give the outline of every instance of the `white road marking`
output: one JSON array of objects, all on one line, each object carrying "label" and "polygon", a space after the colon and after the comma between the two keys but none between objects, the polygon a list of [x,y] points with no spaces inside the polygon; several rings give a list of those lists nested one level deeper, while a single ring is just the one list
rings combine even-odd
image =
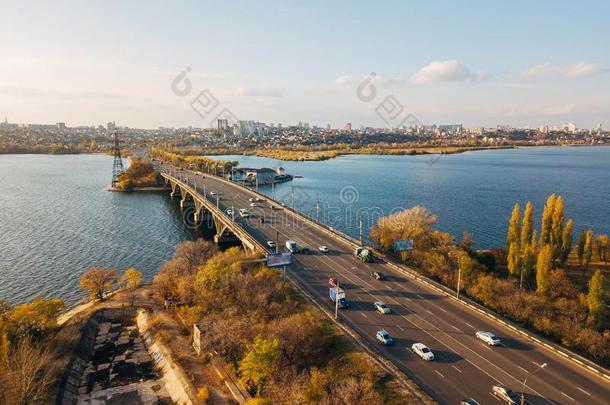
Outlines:
[{"label": "white road marking", "polygon": [[447,313],[447,310],[446,310],[440,306],[436,307],[443,312],[446,313]]},{"label": "white road marking", "polygon": [[419,294],[415,294],[418,298],[423,300],[424,298]]},{"label": "white road marking", "polygon": [[460,373],[462,373],[462,371],[454,365],[451,367],[453,368]]},{"label": "white road marking", "polygon": [[528,373],[528,371],[522,367],[518,365],[516,366],[521,369],[523,371],[527,373]]},{"label": "white road marking", "polygon": [[433,314],[430,310],[426,310],[428,313]]},{"label": "white road marking", "polygon": [[578,390],[589,396],[591,396],[591,394],[583,389],[579,387],[576,387]]},{"label": "white road marking", "polygon": [[474,329],[475,329],[473,325],[469,324],[468,322],[464,322],[465,324]]},{"label": "white road marking", "polygon": [[388,285],[386,285],[386,289],[392,290],[390,289],[392,288]]},{"label": "white road marking", "polygon": [[459,328],[453,325],[449,325],[457,331],[461,331]]},{"label": "white road marking", "polygon": [[562,395],[563,395],[573,401],[574,401],[576,400],[563,392],[560,391]]},{"label": "white road marking", "polygon": [[406,346],[406,350],[411,353],[413,353],[411,349],[407,347]]},{"label": "white road marking", "polygon": [[397,325],[395,326],[402,331],[404,331],[404,330],[401,326]]},{"label": "white road marking", "polygon": [[365,313],[361,313],[362,316],[366,318],[368,318],[368,317]]},{"label": "white road marking", "polygon": [[443,374],[436,370],[434,370],[437,374],[443,378],[445,378]]}]

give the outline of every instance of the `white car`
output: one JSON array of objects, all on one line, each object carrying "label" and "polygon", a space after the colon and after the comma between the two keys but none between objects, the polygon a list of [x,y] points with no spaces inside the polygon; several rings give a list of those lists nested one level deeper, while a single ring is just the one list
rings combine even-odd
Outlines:
[{"label": "white car", "polygon": [[320,246],[319,249],[319,251],[323,253],[327,253],[329,252],[329,248],[326,246]]},{"label": "white car", "polygon": [[250,207],[258,207],[258,204],[256,202],[252,202],[250,205]]},{"label": "white car", "polygon": [[215,196],[218,194],[216,191],[212,191],[211,190],[210,195]]},{"label": "white car", "polygon": [[244,218],[247,218],[251,216],[250,212],[245,209],[240,209],[239,212],[240,216]]},{"label": "white car", "polygon": [[276,243],[274,241],[270,240],[266,242],[267,244],[270,248],[274,248],[276,247]]},{"label": "white car", "polygon": [[234,213],[232,209],[227,209],[226,211],[227,215],[233,217],[234,215]]},{"label": "white car", "polygon": [[414,353],[418,355],[423,359],[427,361],[431,361],[434,360],[434,355],[432,351],[425,345],[422,343],[414,343],[411,348]]},{"label": "white car", "polygon": [[260,199],[256,197],[251,197],[250,199],[249,197],[249,202],[258,202]]},{"label": "white car", "polygon": [[376,339],[380,341],[382,344],[386,345],[390,345],[393,343],[393,339],[385,329],[380,329],[376,334]]},{"label": "white car", "polygon": [[476,333],[476,337],[489,345],[493,346],[500,345],[501,342],[499,338],[492,333],[490,332],[481,331],[477,331]]},{"label": "white car", "polygon": [[383,314],[389,314],[391,311],[389,307],[383,302],[379,301],[375,302],[374,301],[374,306],[377,311]]},{"label": "white car", "polygon": [[510,389],[506,387],[498,385],[492,386],[491,394],[495,396],[504,402],[511,405],[517,405],[520,401],[520,395],[514,392]]}]

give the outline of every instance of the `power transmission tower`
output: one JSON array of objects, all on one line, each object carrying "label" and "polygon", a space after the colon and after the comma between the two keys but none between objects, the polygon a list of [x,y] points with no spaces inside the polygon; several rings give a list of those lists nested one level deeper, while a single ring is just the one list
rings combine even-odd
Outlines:
[{"label": "power transmission tower", "polygon": [[113,167],[112,182],[111,184],[113,188],[117,187],[119,182],[119,175],[124,171],[121,155],[119,137],[118,132],[116,129],[114,132],[114,158]]}]

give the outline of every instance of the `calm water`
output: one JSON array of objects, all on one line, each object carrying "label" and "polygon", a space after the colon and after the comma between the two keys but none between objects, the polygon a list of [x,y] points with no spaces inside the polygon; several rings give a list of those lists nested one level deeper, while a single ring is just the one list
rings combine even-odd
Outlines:
[{"label": "calm water", "polygon": [[[288,173],[304,177],[276,186],[275,197],[290,206],[293,199],[297,208],[316,218],[316,205],[319,200],[320,219],[353,236],[358,237],[358,212],[363,219],[365,236],[371,223],[380,215],[418,204],[426,206],[439,217],[438,228],[460,236],[463,230],[471,231],[478,247],[503,246],[508,218],[514,202],[534,201],[538,218],[547,195],[553,192],[562,194],[566,199],[566,215],[575,219],[577,233],[583,227],[591,227],[597,232],[610,233],[610,147],[583,147],[482,151],[438,157],[422,156],[348,156],[321,162],[283,162],[265,158],[232,156],[230,160],[239,160],[243,167],[285,167]],[[16,303],[37,296],[60,296],[72,305],[82,299],[78,287],[79,274],[93,266],[114,267],[121,271],[131,266],[141,269],[149,279],[170,255],[178,242],[195,236],[182,222],[179,207],[165,194],[127,194],[106,192],[112,166],[112,158],[99,155],[55,156],[37,155],[0,155],[0,298]],[[271,195],[272,189],[267,187],[260,190]]]},{"label": "calm water", "polygon": [[[439,216],[438,228],[459,236],[466,230],[472,233],[477,247],[486,248],[504,245],[508,219],[515,202],[519,202],[523,208],[527,200],[533,201],[539,219],[546,197],[552,193],[561,193],[566,201],[566,215],[575,220],[575,234],[585,227],[604,233],[610,233],[610,147],[554,147],[470,152],[461,154],[426,156],[347,156],[320,162],[285,162],[264,158],[244,156],[223,156],[229,160],[239,160],[242,167],[284,167],[288,173],[304,177],[275,186],[275,197],[291,206],[294,194],[295,207],[311,216],[316,218],[318,201],[320,208],[319,219],[355,237],[359,235],[359,215],[362,219],[365,238],[371,225],[380,215],[416,205],[423,205]],[[259,190],[271,196],[272,190],[267,186]]]},{"label": "calm water", "polygon": [[0,155],[0,278],[0,298],[12,302],[20,302],[36,296],[61,296],[71,305],[83,298],[77,285],[81,272],[95,266],[112,267],[121,271],[132,266],[141,270],[149,280],[161,263],[172,255],[175,244],[193,236],[182,224],[179,213],[167,195],[150,193],[134,194],[104,192],[109,183],[113,158],[100,155],[55,156],[41,155]]}]

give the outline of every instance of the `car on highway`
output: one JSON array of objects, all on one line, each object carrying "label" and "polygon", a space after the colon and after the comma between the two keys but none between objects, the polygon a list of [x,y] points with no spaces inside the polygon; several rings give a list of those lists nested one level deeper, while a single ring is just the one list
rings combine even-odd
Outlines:
[{"label": "car on highway", "polygon": [[210,195],[215,196],[219,194],[215,191],[211,191],[210,194]]},{"label": "car on highway", "polygon": [[504,386],[498,385],[494,385],[491,390],[491,394],[502,401],[508,404],[513,405],[520,403],[520,396],[519,394]]},{"label": "car on highway", "polygon": [[244,218],[247,218],[251,216],[250,212],[245,209],[240,209],[239,212],[240,216]]},{"label": "car on highway", "polygon": [[252,202],[257,202],[261,200],[257,197],[252,197],[247,201]]},{"label": "car on highway", "polygon": [[425,344],[421,343],[414,343],[411,347],[412,351],[423,359],[427,361],[431,361],[434,360],[434,355],[433,353]]},{"label": "car on highway", "polygon": [[377,311],[383,314],[387,314],[391,313],[391,309],[383,302],[379,301],[375,302],[374,301],[374,306]]},{"label": "car on highway", "polygon": [[371,277],[372,277],[378,280],[384,280],[385,278],[384,274],[380,273],[382,272],[375,271],[370,273]]},{"label": "car on highway", "polygon": [[276,243],[274,241],[270,240],[269,239],[266,243],[270,248],[274,248],[276,247]]},{"label": "car on highway", "polygon": [[385,329],[380,329],[376,334],[376,339],[385,345],[389,345],[393,344],[393,339],[390,335]]},{"label": "car on highway", "polygon": [[261,216],[259,220],[261,224],[262,223],[265,223],[265,217],[263,216]]},{"label": "car on highway", "polygon": [[492,333],[490,332],[481,331],[477,331],[475,335],[479,339],[483,341],[489,345],[494,346],[500,345],[501,343],[500,339]]},{"label": "car on highway", "polygon": [[234,215],[234,211],[231,209],[227,209],[226,211],[227,215],[233,217]]},{"label": "car on highway", "polygon": [[460,405],[480,405],[477,401],[471,398],[467,398],[460,401]]},{"label": "car on highway", "polygon": [[305,247],[301,249],[299,253],[302,254],[306,255],[310,255],[311,254],[311,250],[309,248]]},{"label": "car on highway", "polygon": [[329,252],[329,248],[328,247],[323,245],[319,247],[319,251],[323,253],[327,253]]}]

